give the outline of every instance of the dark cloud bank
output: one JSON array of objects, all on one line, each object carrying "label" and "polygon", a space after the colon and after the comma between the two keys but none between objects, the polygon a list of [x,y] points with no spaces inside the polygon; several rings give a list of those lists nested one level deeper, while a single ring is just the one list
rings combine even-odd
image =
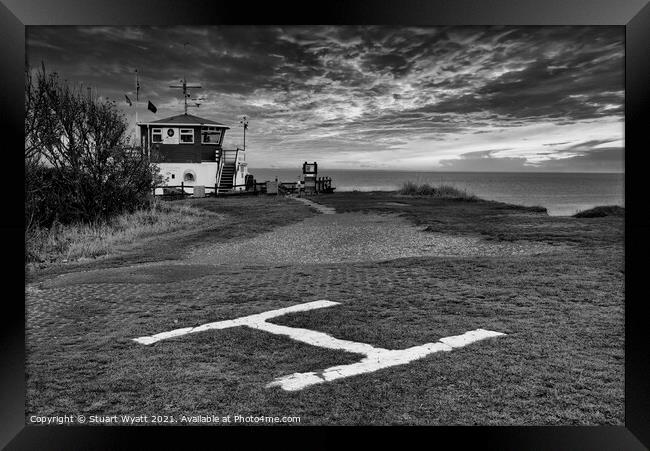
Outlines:
[{"label": "dark cloud bank", "polygon": [[[294,166],[305,159],[315,159],[339,167],[389,167],[425,170],[495,170],[621,171],[623,162],[624,31],[622,27],[467,27],[436,28],[342,27],[29,27],[27,45],[29,64],[39,66],[41,62],[72,82],[94,87],[100,95],[122,101],[124,94],[134,95],[134,68],[141,72],[142,98],[153,101],[159,108],[156,119],[181,112],[179,93],[167,87],[184,76],[204,87],[198,94],[206,99],[200,108],[191,112],[232,125],[230,139],[233,146],[241,139],[237,116],[248,113],[251,125],[247,137],[251,162],[257,166]],[[155,118],[142,108],[139,119]],[[133,112],[120,103],[130,118]]]}]

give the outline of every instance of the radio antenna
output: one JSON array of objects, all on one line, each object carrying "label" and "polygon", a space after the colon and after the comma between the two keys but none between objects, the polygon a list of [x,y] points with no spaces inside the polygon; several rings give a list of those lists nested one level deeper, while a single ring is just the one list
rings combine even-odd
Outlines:
[{"label": "radio antenna", "polygon": [[[170,85],[169,88],[178,88],[182,89],[184,105],[184,114],[187,115],[188,102],[187,102],[190,95],[188,91],[189,88],[201,88],[201,85],[192,85],[187,83],[185,75],[182,80],[180,80],[181,85]],[[187,41],[183,46],[185,51],[187,45],[190,45]]]}]

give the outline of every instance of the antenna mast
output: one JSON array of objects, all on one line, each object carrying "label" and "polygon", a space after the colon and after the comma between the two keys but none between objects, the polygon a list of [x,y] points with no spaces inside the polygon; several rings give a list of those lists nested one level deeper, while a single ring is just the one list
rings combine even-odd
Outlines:
[{"label": "antenna mast", "polygon": [[[185,75],[184,78],[180,81],[181,85],[170,85],[169,88],[181,88],[183,92],[184,108],[184,114],[187,115],[187,110],[188,106],[187,101],[190,96],[188,92],[188,88],[201,88],[201,85],[189,85],[188,86]],[[191,44],[187,42],[183,44],[183,50],[186,51],[186,46]]]},{"label": "antenna mast", "polygon": [[190,96],[188,92],[188,88],[201,88],[201,86],[199,85],[192,85],[188,84],[186,80],[182,79],[183,80],[180,80],[181,85],[171,85],[168,87],[173,88],[181,88],[183,93],[184,107],[184,114],[187,115],[187,111],[188,105],[187,101]]}]

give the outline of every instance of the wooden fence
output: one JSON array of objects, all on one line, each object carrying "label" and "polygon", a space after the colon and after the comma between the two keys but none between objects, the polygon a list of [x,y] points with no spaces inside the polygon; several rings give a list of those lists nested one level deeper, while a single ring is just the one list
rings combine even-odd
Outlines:
[{"label": "wooden fence", "polygon": [[332,181],[331,177],[319,177],[316,181],[316,192],[319,193],[329,193],[333,192],[335,188],[332,187]]},{"label": "wooden fence", "polygon": [[[297,182],[279,182],[278,189],[281,194],[298,194],[305,191],[305,185]],[[314,189],[315,193],[331,193],[336,189],[332,187],[332,181],[331,177],[320,177],[314,181]]]},{"label": "wooden fence", "polygon": [[[182,199],[189,196],[190,197],[193,195],[194,185],[185,185],[182,181],[180,185],[168,185],[158,186],[153,189],[153,195],[164,199],[171,200]],[[266,182],[256,182],[251,185],[234,185],[232,189],[241,188],[241,190],[230,192],[219,192],[218,185],[210,186],[204,186],[205,194],[207,196],[218,196],[240,194],[261,194],[266,193]],[[156,194],[156,190],[159,190],[162,189],[162,194]]]},{"label": "wooden fence", "polygon": [[[210,186],[204,186],[205,196],[219,196],[232,195],[253,194],[251,195],[264,194],[267,192],[267,182],[255,182],[248,185],[235,185],[231,188],[235,191],[219,192],[218,185]],[[158,186],[153,189],[153,194],[164,199],[171,200],[181,199],[193,195],[194,185],[185,185],[182,181],[180,185],[172,185]],[[278,182],[278,194],[299,194],[305,187],[297,182]],[[315,193],[330,193],[336,188],[332,188],[332,181],[331,177],[320,177],[315,182]],[[156,194],[157,189],[163,189],[162,194]],[[243,188],[239,190],[235,189]]]}]

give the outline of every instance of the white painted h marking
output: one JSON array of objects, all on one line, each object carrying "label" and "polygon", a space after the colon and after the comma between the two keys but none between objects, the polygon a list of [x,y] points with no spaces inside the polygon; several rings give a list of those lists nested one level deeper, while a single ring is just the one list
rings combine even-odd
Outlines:
[{"label": "white painted h marking", "polygon": [[292,339],[315,346],[365,355],[358,363],[331,367],[319,372],[296,373],[278,378],[267,385],[267,387],[278,386],[288,391],[300,390],[308,386],[365,373],[373,372],[383,368],[405,364],[440,351],[450,351],[484,339],[505,335],[504,333],[478,329],[456,336],[445,337],[434,343],[429,343],[401,350],[392,350],[374,347],[368,344],[338,339],[321,332],[269,323],[265,321],[288,313],[305,311],[338,305],[339,303],[326,300],[319,300],[239,318],[205,324],[197,327],[189,327],[133,339],[140,344],[149,345],[166,339],[204,331],[243,326],[265,331],[274,334],[287,336]]}]

